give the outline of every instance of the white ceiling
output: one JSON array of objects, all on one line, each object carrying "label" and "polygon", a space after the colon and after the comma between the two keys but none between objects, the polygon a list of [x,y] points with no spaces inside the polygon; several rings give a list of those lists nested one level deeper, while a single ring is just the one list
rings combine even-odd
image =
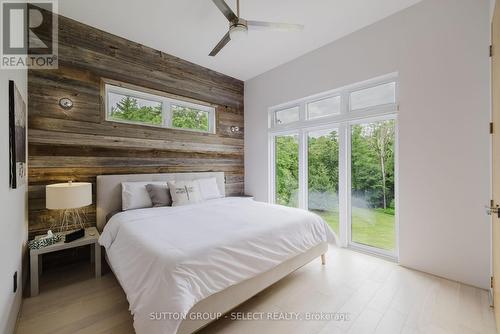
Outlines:
[{"label": "white ceiling", "polygon": [[[305,25],[304,31],[291,33],[260,31],[250,31],[247,39],[237,42],[231,41],[215,58],[209,57],[209,53],[227,31],[228,27],[227,21],[210,0],[64,0],[59,2],[59,12],[63,15],[114,34],[173,55],[242,80],[249,79],[373,23],[422,0],[240,0],[240,14],[244,19],[296,23]],[[234,9],[236,0],[227,0],[228,4]]]}]

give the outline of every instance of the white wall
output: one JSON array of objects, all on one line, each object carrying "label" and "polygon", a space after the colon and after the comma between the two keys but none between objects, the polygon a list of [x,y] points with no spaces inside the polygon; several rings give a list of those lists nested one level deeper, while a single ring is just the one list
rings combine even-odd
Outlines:
[{"label": "white wall", "polygon": [[[0,123],[1,127],[0,134],[0,211],[1,215],[0,224],[0,322],[0,333],[12,333],[14,327],[22,297],[22,257],[27,238],[27,190],[26,186],[13,190],[9,186],[9,114],[8,81],[14,80],[27,104],[27,70],[0,70]],[[16,294],[12,293],[13,285],[13,273],[18,270],[18,289]]]},{"label": "white wall", "polygon": [[267,109],[271,106],[393,72],[399,72],[400,94],[399,138],[400,142],[400,264],[484,288],[488,288],[490,272],[490,222],[483,207],[489,202],[489,54],[489,0],[426,0],[416,5],[246,82],[245,89],[245,191],[263,201],[267,201]]}]

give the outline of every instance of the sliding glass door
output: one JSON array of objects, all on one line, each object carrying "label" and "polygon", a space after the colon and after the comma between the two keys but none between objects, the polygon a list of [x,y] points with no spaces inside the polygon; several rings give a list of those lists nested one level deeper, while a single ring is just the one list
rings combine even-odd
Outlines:
[{"label": "sliding glass door", "polygon": [[393,253],[396,247],[395,196],[395,120],[386,120],[374,122],[351,125],[351,195],[350,199],[351,207],[351,242],[355,245],[367,246]]},{"label": "sliding glass door", "polygon": [[308,188],[307,199],[308,209],[318,214],[330,225],[337,235],[339,234],[339,139],[338,132],[335,128],[334,130],[321,130],[308,132],[307,140],[308,140],[307,154],[308,158]]},{"label": "sliding glass door", "polygon": [[275,167],[274,165],[275,173],[275,203],[292,207],[298,207],[299,202],[298,198],[299,184],[299,139],[297,134],[293,134],[289,135],[278,135],[274,137]]}]

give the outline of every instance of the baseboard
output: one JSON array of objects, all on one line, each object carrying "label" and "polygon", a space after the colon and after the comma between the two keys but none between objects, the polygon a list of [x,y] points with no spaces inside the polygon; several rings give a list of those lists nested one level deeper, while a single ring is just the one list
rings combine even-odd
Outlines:
[{"label": "baseboard", "polygon": [[5,333],[15,333],[18,318],[20,313],[22,301],[22,293],[23,289],[21,287],[17,292],[13,303],[11,309],[5,328]]},{"label": "baseboard", "polygon": [[8,322],[6,328],[6,333],[15,333],[22,305],[24,295],[24,291],[28,291],[27,289],[29,273],[29,263],[28,248],[24,244],[22,256],[21,271],[21,281],[18,291],[16,292],[16,296],[9,315]]}]

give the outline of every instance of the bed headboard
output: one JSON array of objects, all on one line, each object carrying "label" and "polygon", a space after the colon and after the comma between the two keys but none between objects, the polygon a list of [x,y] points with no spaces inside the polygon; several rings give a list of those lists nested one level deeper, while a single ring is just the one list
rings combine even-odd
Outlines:
[{"label": "bed headboard", "polygon": [[151,174],[108,175],[97,176],[97,195],[96,204],[97,226],[98,230],[102,231],[106,223],[106,217],[109,213],[122,209],[121,182],[136,182],[159,181],[185,181],[203,178],[215,177],[221,193],[225,196],[225,181],[224,172],[199,172],[195,173],[173,173]]}]

